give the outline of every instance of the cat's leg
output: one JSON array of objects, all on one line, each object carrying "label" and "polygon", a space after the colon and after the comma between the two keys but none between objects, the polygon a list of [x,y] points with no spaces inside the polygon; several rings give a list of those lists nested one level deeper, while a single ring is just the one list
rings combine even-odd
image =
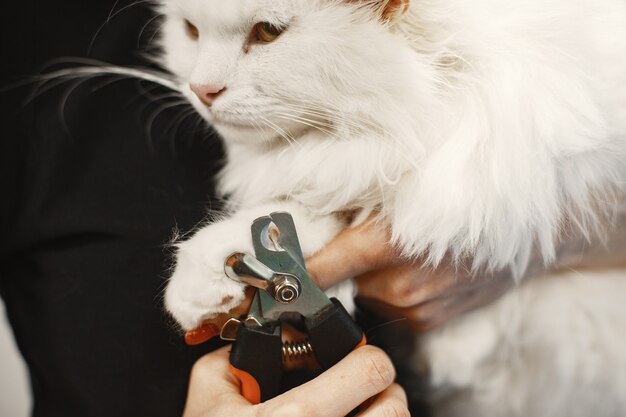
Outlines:
[{"label": "cat's leg", "polygon": [[[254,219],[278,211],[287,211],[293,216],[304,255],[309,256],[320,249],[329,240],[336,235],[343,226],[340,220],[334,216],[323,216],[315,215],[298,203],[287,201],[281,201],[238,211],[226,218],[201,228],[189,239],[179,243],[174,270],[165,292],[165,306],[183,329],[188,330],[195,328],[204,320],[226,312],[239,305],[244,299],[244,285],[226,277],[223,268],[225,259],[234,252],[243,252],[254,253],[250,233],[250,227]],[[341,290],[343,302],[352,297],[351,288]]]}]

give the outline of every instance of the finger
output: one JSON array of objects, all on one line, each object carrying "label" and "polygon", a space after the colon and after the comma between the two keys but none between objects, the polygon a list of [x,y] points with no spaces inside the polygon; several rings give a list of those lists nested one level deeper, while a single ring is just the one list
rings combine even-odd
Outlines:
[{"label": "finger", "polygon": [[310,274],[320,287],[325,289],[345,279],[359,275],[367,271],[398,263],[402,261],[398,252],[390,243],[390,236],[386,227],[371,219],[355,227],[344,229],[320,251],[306,261],[306,265]]},{"label": "finger", "polygon": [[[229,370],[229,345],[208,354],[199,359],[194,365],[191,372],[190,381],[184,415],[185,417],[199,415],[205,413],[209,415],[221,415],[216,412],[225,403],[232,407],[232,411],[243,410],[251,404],[240,394],[240,382]],[[222,415],[244,415],[243,411],[241,413],[227,414]],[[213,409],[213,413],[207,413]]]},{"label": "finger", "polygon": [[493,275],[489,274],[473,275],[471,271],[443,264],[434,269],[425,267],[417,263],[408,263],[368,272],[354,279],[357,286],[357,294],[362,297],[383,302],[391,306],[406,308],[411,307],[437,299],[465,293],[473,289],[500,285],[501,281],[509,283],[513,280],[506,274]]},{"label": "finger", "polygon": [[452,318],[465,313],[485,306],[500,298],[515,285],[513,280],[503,280],[470,289],[464,294],[457,294],[446,310],[441,314],[434,316],[436,322],[433,327],[437,327]]},{"label": "finger", "polygon": [[440,316],[445,309],[454,301],[449,298],[433,300],[419,304],[419,305],[407,308],[396,307],[374,299],[358,298],[359,304],[365,309],[376,313],[381,316],[405,325],[418,332],[423,332],[432,329],[438,321],[434,320]]},{"label": "finger", "polygon": [[452,287],[459,284],[460,278],[439,269],[434,271],[425,269],[418,265],[411,263],[393,266],[365,273],[355,278],[358,296],[383,302],[392,306],[403,307],[410,307],[439,297],[447,292]]},{"label": "finger", "polygon": [[352,352],[337,364],[313,380],[263,404],[267,415],[288,415],[315,417],[337,417],[344,416],[368,399],[382,392],[392,384],[395,377],[395,370],[390,360],[383,351],[370,345],[366,345]]},{"label": "finger", "polygon": [[397,384],[394,384],[377,396],[372,399],[364,410],[358,414],[358,417],[384,417],[388,416],[405,417],[409,417],[410,413],[408,409],[408,403],[405,391]]},{"label": "finger", "polygon": [[364,299],[359,299],[360,305],[368,310],[373,311],[382,316],[401,323],[418,332],[425,332],[433,329],[439,326],[458,313],[460,308],[457,306],[461,303],[456,296],[433,300],[408,308],[401,308],[389,305],[376,300]]},{"label": "finger", "polygon": [[421,332],[428,331],[438,327],[452,318],[458,315],[488,304],[497,299],[514,285],[511,280],[507,280],[483,285],[460,292],[430,300],[411,307],[397,307],[375,299],[359,298],[360,305],[369,310],[388,318],[396,320],[405,320],[407,325],[414,330]]}]

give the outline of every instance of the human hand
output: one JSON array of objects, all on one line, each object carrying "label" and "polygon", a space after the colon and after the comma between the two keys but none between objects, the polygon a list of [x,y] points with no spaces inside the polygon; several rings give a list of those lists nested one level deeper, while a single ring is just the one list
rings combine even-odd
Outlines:
[{"label": "human hand", "polygon": [[[354,277],[358,288],[358,297],[363,305],[387,317],[406,319],[406,323],[418,331],[424,331],[438,326],[455,316],[493,302],[516,284],[508,268],[494,273],[485,272],[475,273],[455,267],[445,260],[436,268],[426,268],[420,260],[409,261],[403,258],[397,249],[390,245],[389,231],[373,222],[366,222],[356,227],[344,230],[322,250],[306,262],[308,270],[321,288],[326,288],[348,277]],[[614,218],[611,230],[604,233],[604,242],[590,241],[582,234],[573,230],[565,230],[556,249],[556,255],[550,270],[556,271],[573,269],[623,267],[626,262],[626,205]],[[533,253],[522,279],[545,273],[548,269],[540,253]]]},{"label": "human hand", "polygon": [[279,396],[258,405],[252,405],[240,393],[240,381],[229,372],[228,363],[229,346],[208,354],[198,360],[192,369],[187,399],[183,417],[221,417],[225,416],[258,417],[268,416],[277,417],[305,416],[310,417],[341,417],[358,407],[362,417],[391,416],[409,416],[406,396],[401,387],[393,383],[395,376],[395,370],[388,357],[378,348],[371,346],[364,346],[352,352],[337,364],[316,378]]},{"label": "human hand", "polygon": [[[323,290],[341,281],[354,277],[358,291],[357,297],[360,303],[372,311],[389,318],[406,320],[405,324],[418,331],[425,331],[438,326],[455,316],[488,303],[498,298],[515,284],[509,272],[474,274],[468,271],[454,268],[449,262],[443,262],[435,269],[423,266],[421,260],[407,260],[390,242],[389,230],[374,221],[367,221],[357,226],[345,229],[325,246],[322,250],[306,261],[307,269],[313,279]],[[206,321],[200,329],[187,334],[188,343],[193,344],[195,339],[202,341],[218,334],[224,323],[231,317],[243,315],[247,312],[254,292],[250,290],[244,303],[228,313]]]},{"label": "human hand", "polygon": [[362,305],[375,312],[392,319],[405,319],[407,324],[415,330],[424,331],[438,326],[455,316],[488,303],[498,298],[515,284],[511,276],[508,272],[478,275],[466,270],[456,268],[444,260],[437,268],[424,267],[421,260],[409,260],[403,257],[397,248],[390,244],[389,231],[375,222],[367,221],[353,228],[345,229],[322,250],[307,261],[307,267],[314,280],[323,288],[327,288],[349,277],[354,277],[358,290],[357,297]]},{"label": "human hand", "polygon": [[[354,276],[358,287],[358,297],[362,304],[387,317],[404,319],[412,328],[423,331],[440,325],[454,316],[486,304],[498,298],[515,284],[511,276],[506,270],[495,274],[472,274],[467,271],[457,270],[445,261],[436,269],[423,267],[419,260],[409,261],[401,257],[397,250],[389,244],[389,232],[373,222],[366,222],[356,227],[346,229],[330,242],[318,254],[307,260],[307,269],[320,287],[327,288],[344,279]],[[565,232],[556,252],[553,270],[610,267],[623,267],[626,263],[626,206],[616,214],[610,231],[606,233],[602,242],[592,241],[572,231]],[[204,329],[209,336],[217,335],[222,326],[229,317],[240,316],[248,311],[253,291],[249,291],[246,302],[232,311],[207,322]],[[543,273],[546,269],[541,256],[536,254],[527,268],[526,277]]]}]

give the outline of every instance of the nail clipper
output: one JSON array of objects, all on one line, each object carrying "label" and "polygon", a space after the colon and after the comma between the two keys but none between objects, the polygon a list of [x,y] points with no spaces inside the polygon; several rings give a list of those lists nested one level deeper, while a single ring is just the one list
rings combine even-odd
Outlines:
[{"label": "nail clipper", "polygon": [[[255,220],[251,227],[253,245],[255,254],[235,253],[228,257],[225,263],[225,273],[230,278],[257,288],[248,315],[241,319],[231,318],[221,329],[221,339],[234,341],[230,355],[230,370],[241,382],[243,396],[255,404],[268,400],[315,377],[338,362],[352,351],[366,343],[365,335],[337,299],[327,297],[315,284],[307,272],[292,216],[285,212],[276,212]],[[316,370],[284,371],[283,361],[298,360],[305,357],[314,357],[319,365]],[[309,338],[299,342],[281,342],[281,322],[305,332]]]}]

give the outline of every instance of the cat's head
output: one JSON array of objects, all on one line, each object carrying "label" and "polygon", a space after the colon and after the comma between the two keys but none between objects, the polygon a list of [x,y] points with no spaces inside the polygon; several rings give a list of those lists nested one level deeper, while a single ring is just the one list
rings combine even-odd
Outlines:
[{"label": "cat's head", "polygon": [[355,118],[348,123],[355,123],[372,109],[366,107],[384,104],[384,96],[401,95],[403,74],[397,73],[409,55],[402,55],[402,48],[396,48],[400,40],[392,28],[408,6],[408,0],[163,0],[162,10],[165,16],[161,40],[164,64],[177,77],[182,89],[202,116],[215,126],[226,140],[261,143],[292,138],[313,125],[331,130],[339,114],[353,113]]}]

